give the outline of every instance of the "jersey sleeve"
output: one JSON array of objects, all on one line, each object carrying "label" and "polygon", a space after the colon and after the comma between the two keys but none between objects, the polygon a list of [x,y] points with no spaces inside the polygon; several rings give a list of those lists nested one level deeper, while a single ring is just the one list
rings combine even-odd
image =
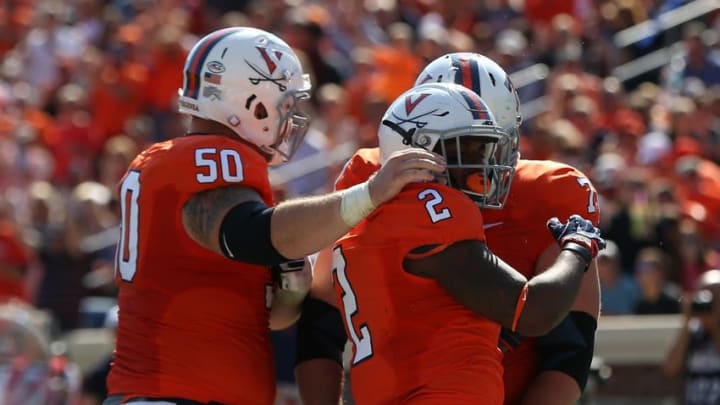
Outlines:
[{"label": "jersey sleeve", "polygon": [[343,190],[365,181],[379,168],[379,150],[376,148],[364,148],[357,151],[344,166],[335,183],[334,187],[336,191]]},{"label": "jersey sleeve", "polygon": [[564,222],[572,215],[577,214],[590,221],[598,227],[600,216],[597,191],[589,179],[580,171],[567,165],[562,165],[551,170],[538,179],[537,185],[542,188],[538,192],[551,198],[553,203],[540,205],[547,207],[546,220],[554,216]]},{"label": "jersey sleeve", "polygon": [[460,191],[437,184],[423,183],[410,186],[397,197],[379,208],[368,220],[373,232],[378,235],[383,235],[386,240],[402,249],[405,256],[413,250],[412,257],[417,258],[424,256],[429,256],[458,241],[474,239],[484,241],[485,237],[481,212],[475,204]]}]

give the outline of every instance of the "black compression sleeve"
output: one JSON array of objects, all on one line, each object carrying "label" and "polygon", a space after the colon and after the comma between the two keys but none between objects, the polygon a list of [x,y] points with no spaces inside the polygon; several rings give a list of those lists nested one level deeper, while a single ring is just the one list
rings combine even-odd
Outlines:
[{"label": "black compression sleeve", "polygon": [[586,312],[572,311],[560,324],[546,335],[539,337],[536,341],[541,360],[540,371],[555,370],[568,375],[576,380],[581,391],[583,391],[588,377],[594,350],[595,333],[597,326],[597,320]]},{"label": "black compression sleeve", "polygon": [[239,261],[254,264],[272,266],[290,260],[279,253],[272,244],[271,237],[271,219],[274,208],[268,208],[264,203],[257,201],[246,201],[232,208],[224,218],[220,228],[219,239],[221,250],[226,257]]},{"label": "black compression sleeve", "polygon": [[323,301],[308,296],[303,303],[301,316],[297,324],[295,365],[305,361],[320,358],[331,359],[342,365],[342,355],[345,343],[347,339],[339,310]]}]

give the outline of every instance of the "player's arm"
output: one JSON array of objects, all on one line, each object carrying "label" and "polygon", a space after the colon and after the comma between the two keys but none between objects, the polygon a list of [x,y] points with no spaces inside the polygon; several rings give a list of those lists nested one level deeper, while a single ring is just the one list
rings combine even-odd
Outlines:
[{"label": "player's arm", "polygon": [[[540,363],[539,372],[529,386],[522,401],[526,404],[574,404],[580,397],[587,381],[594,351],[597,322],[600,311],[600,288],[596,264],[594,260],[583,277],[576,299],[570,312],[556,328],[536,340]],[[586,177],[573,169],[570,172],[552,176],[548,187],[554,186],[562,189],[562,193],[565,197],[559,205],[553,207],[553,211],[567,215],[576,212],[585,212],[584,216],[596,226],[599,222],[599,208],[595,189]],[[540,274],[550,267],[559,253],[558,245],[552,242],[543,252],[536,262],[534,274]]]},{"label": "player's arm", "polygon": [[[579,291],[571,311],[561,323],[547,334],[537,339],[537,347],[540,358],[540,372],[533,380],[523,398],[524,404],[565,404],[570,405],[575,404],[580,397],[587,381],[594,351],[596,330],[600,304],[599,283],[596,263],[593,261],[581,282]],[[546,249],[540,257],[536,266],[536,273],[540,273],[550,266],[554,257],[559,253],[557,246],[553,244]]]},{"label": "player's arm", "polygon": [[296,346],[295,377],[302,403],[309,405],[337,405],[341,399],[343,374],[342,357],[346,336],[339,310],[335,307],[334,294],[331,275],[332,265],[332,249],[328,247],[319,252],[313,268],[313,279],[310,293],[303,305],[303,312],[296,331]]},{"label": "player's arm", "polygon": [[202,246],[233,259],[249,263],[272,265],[311,254],[333,243],[374,210],[376,206],[395,196],[407,183],[429,181],[434,178],[434,173],[441,173],[446,169],[442,157],[420,149],[408,149],[394,153],[370,180],[345,190],[325,195],[291,200],[281,203],[274,207],[267,207],[254,189],[240,186],[231,186],[205,191],[192,196],[183,207],[182,215],[183,225],[189,236]]},{"label": "player's arm", "polygon": [[605,245],[598,232],[588,221],[574,215],[566,224],[561,224],[556,219],[549,222],[548,226],[561,247],[561,251],[554,263],[547,271],[528,280],[519,272],[493,254],[483,242],[478,240],[467,240],[454,243],[433,254],[433,247],[423,247],[428,253],[418,249],[404,261],[405,270],[415,275],[435,279],[455,298],[471,310],[504,326],[527,336],[543,335],[560,323],[572,306],[583,275],[599,248]]}]

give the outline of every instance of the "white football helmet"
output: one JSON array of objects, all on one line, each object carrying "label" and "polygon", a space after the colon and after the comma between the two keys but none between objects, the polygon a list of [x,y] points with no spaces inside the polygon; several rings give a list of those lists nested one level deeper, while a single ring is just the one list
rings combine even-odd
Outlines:
[{"label": "white football helmet", "polygon": [[[416,80],[415,85],[431,82],[450,82],[463,85],[478,94],[485,102],[492,112],[498,125],[512,137],[512,146],[518,154],[515,158],[519,158],[519,129],[522,119],[518,94],[508,74],[494,61],[480,54],[467,52],[459,52],[444,55],[436,59],[426,66]],[[507,165],[511,162],[503,162]]]},{"label": "white football helmet", "polygon": [[183,87],[179,91],[179,111],[200,118],[216,121],[229,127],[243,139],[255,145],[272,157],[274,162],[290,159],[307,132],[309,117],[299,109],[298,100],[308,98],[311,87],[309,76],[304,74],[298,57],[285,41],[267,31],[246,27],[233,27],[212,32],[197,42],[188,55],[184,67]]},{"label": "white football helmet", "polygon": [[475,93],[463,86],[452,83],[427,83],[415,87],[405,92],[391,104],[382,119],[378,132],[381,163],[385,163],[392,152],[413,147],[418,147],[444,155],[447,162],[447,181],[449,185],[464,192],[482,208],[501,208],[506,201],[514,173],[514,165],[500,164],[512,160],[506,154],[511,152],[511,137],[499,127],[485,102]]}]

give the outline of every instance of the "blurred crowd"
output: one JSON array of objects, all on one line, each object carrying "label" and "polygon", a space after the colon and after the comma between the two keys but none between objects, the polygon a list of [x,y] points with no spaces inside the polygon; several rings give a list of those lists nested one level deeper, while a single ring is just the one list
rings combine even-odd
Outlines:
[{"label": "blurred crowd", "polygon": [[[19,298],[52,314],[57,332],[102,325],[86,306],[87,297],[114,297],[113,265],[119,222],[116,186],[132,158],[149,143],[183,135],[186,119],[176,113],[177,88],[182,84],[182,65],[191,46],[205,33],[225,26],[250,25],[277,33],[296,49],[313,81],[312,128],[293,162],[272,172],[278,199],[330,190],[342,163],[359,147],[376,146],[378,121],[391,101],[412,85],[423,66],[445,52],[476,51],[495,60],[514,76],[523,105],[522,156],[528,159],[553,159],[576,166],[589,175],[600,195],[602,231],[613,242],[599,259],[604,315],[680,312],[679,296],[695,289],[696,280],[706,270],[720,267],[720,14],[713,10],[685,23],[667,28],[661,16],[681,7],[701,7],[703,0],[299,0],[10,0],[0,3],[0,296]],[[619,32],[644,22],[647,27],[631,40],[619,40]]]}]

